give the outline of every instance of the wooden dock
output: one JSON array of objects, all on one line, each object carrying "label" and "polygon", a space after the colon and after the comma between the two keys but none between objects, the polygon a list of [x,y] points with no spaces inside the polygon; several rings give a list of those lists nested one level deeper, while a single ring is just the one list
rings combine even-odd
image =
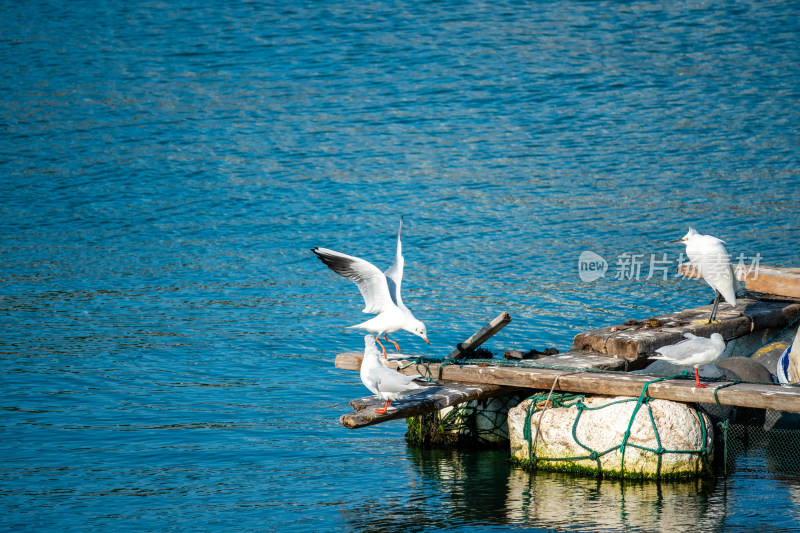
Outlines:
[{"label": "wooden dock", "polygon": [[[432,383],[418,392],[405,398],[395,401],[385,414],[379,414],[374,411],[384,406],[384,401],[378,399],[375,395],[353,400],[349,403],[355,411],[341,416],[340,421],[345,427],[352,429],[372,425],[391,420],[423,414],[468,401],[491,397],[501,393],[512,391],[516,389],[505,386],[452,381],[443,381],[436,383]],[[360,359],[357,363],[360,369]]]},{"label": "wooden dock", "polygon": [[[657,380],[663,376],[658,376],[621,372],[591,372],[584,369],[572,370],[538,366],[539,360],[514,365],[490,366],[480,366],[476,364],[447,364],[427,362],[404,367],[400,371],[406,374],[416,374],[436,378],[441,368],[442,379],[483,385],[559,391],[603,395],[638,397],[646,383]],[[711,382],[707,388],[696,388],[692,374],[691,379],[678,379],[656,382],[648,386],[648,396],[653,398],[692,403],[715,403],[715,390],[721,405],[738,406],[794,412],[800,413],[800,386],[782,386],[775,384],[760,384],[721,382]],[[362,354],[356,351],[337,355],[335,364],[338,369],[359,370]],[[398,368],[407,365],[410,361],[390,361],[387,366]],[[486,397],[501,391],[497,389],[487,390]],[[392,418],[398,418],[411,415],[400,414]]]},{"label": "wooden dock", "polygon": [[682,341],[684,332],[707,337],[716,332],[721,334],[727,341],[763,329],[785,327],[800,315],[800,303],[776,301],[765,301],[750,299],[739,299],[734,310],[727,304],[720,304],[716,323],[707,324],[711,309],[711,305],[641,320],[633,320],[626,323],[593,330],[576,335],[572,349],[590,351],[622,357],[630,363],[632,369],[642,368],[648,364],[647,358],[654,353],[657,348]]},{"label": "wooden dock", "polygon": [[[355,428],[426,413],[466,401],[490,397],[519,389],[544,390],[602,395],[638,397],[646,385],[648,397],[680,402],[715,404],[800,413],[800,387],[763,383],[710,382],[707,388],[697,388],[693,379],[664,379],[660,376],[626,372],[643,368],[649,363],[648,358],[657,348],[682,341],[684,332],[706,337],[717,331],[728,341],[760,331],[777,331],[790,325],[800,316],[800,291],[800,269],[772,269],[761,267],[758,286],[746,272],[741,276],[750,289],[755,286],[769,289],[775,297],[771,299],[739,298],[735,308],[722,303],[715,323],[708,323],[711,305],[593,330],[576,335],[571,351],[534,360],[504,361],[477,361],[460,358],[497,332],[512,319],[504,312],[463,343],[443,360],[409,357],[388,360],[387,366],[409,375],[420,374],[436,383],[411,396],[392,403],[386,414],[378,415],[372,407],[381,407],[377,398],[369,397],[350,402],[355,412],[341,416],[341,421],[346,427]],[[363,355],[360,351],[338,354],[335,362],[336,368],[359,371]]]}]

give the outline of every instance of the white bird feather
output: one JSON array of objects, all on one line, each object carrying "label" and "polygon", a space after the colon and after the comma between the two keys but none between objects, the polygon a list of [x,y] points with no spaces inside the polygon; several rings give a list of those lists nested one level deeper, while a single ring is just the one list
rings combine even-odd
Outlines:
[{"label": "white bird feather", "polygon": [[331,270],[352,281],[356,284],[365,302],[364,312],[378,315],[362,323],[347,327],[370,331],[377,334],[376,340],[383,350],[384,357],[386,357],[385,349],[378,339],[382,335],[400,351],[399,345],[387,337],[388,333],[404,330],[422,338],[429,345],[425,324],[415,318],[411,312],[402,302],[401,288],[404,265],[401,240],[402,222],[401,218],[396,247],[395,261],[385,272],[381,272],[375,265],[363,259],[325,248],[316,247],[312,250]]},{"label": "white bird feather", "polygon": [[731,306],[736,306],[735,283],[734,274],[729,255],[724,245],[724,241],[711,235],[701,235],[691,227],[682,240],[686,247],[687,256],[703,278],[715,291],[715,300],[710,321],[715,318],[720,296]]},{"label": "white bird feather", "polygon": [[708,338],[702,337],[689,333],[684,333],[685,340],[674,344],[661,347],[656,350],[657,354],[650,357],[650,359],[663,360],[679,366],[689,366],[695,368],[696,382],[697,387],[705,387],[706,385],[700,384],[699,379],[698,366],[710,364],[718,360],[722,355],[725,349],[725,341],[721,334],[715,332]]},{"label": "white bird feather", "polygon": [[413,380],[418,376],[408,376],[382,365],[379,359],[379,354],[373,335],[369,334],[364,336],[365,347],[360,370],[360,376],[363,383],[371,392],[387,403],[383,408],[375,411],[381,414],[385,413],[391,401],[397,400],[421,387],[421,385]]}]

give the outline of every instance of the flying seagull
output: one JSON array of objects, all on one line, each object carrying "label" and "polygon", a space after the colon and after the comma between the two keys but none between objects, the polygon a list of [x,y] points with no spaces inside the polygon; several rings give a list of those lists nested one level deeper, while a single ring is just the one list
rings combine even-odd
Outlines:
[{"label": "flying seagull", "polygon": [[401,235],[403,218],[401,217],[397,240],[395,261],[384,273],[366,260],[328,249],[318,247],[311,249],[331,270],[352,281],[357,285],[365,301],[363,312],[377,315],[373,318],[362,323],[348,327],[369,331],[376,334],[375,339],[382,348],[384,357],[387,357],[386,350],[378,338],[383,335],[384,339],[394,344],[399,353],[401,347],[393,340],[388,338],[388,333],[404,330],[420,337],[429,344],[425,325],[414,317],[410,310],[403,303],[401,297],[401,289],[404,261],[402,254]]}]

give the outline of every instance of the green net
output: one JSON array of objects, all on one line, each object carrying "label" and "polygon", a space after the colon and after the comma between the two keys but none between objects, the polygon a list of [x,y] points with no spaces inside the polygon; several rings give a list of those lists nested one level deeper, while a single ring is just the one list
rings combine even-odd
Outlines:
[{"label": "green net", "polygon": [[[487,400],[468,402],[440,412],[409,419],[408,442],[421,446],[443,446],[472,447],[508,445],[509,432],[507,421],[507,411],[529,398],[524,427],[528,459],[515,461],[528,469],[564,470],[604,477],[642,477],[641,473],[627,469],[628,457],[634,452],[651,454],[656,462],[655,477],[682,477],[662,473],[662,466],[676,456],[693,456],[702,467],[695,474],[728,474],[738,469],[754,467],[776,473],[800,474],[800,414],[781,411],[725,406],[717,403],[689,405],[701,429],[701,439],[692,447],[662,445],[663,430],[657,426],[653,412],[653,400],[647,397],[647,387],[652,383],[668,379],[694,379],[687,370],[681,374],[662,377],[647,383],[638,398],[621,399],[594,407],[585,395],[528,390],[524,393],[503,395],[489,410]],[[580,454],[552,456],[536,451],[540,436],[531,422],[543,410],[573,407],[576,413],[572,423],[574,439]],[[609,409],[621,404],[629,405],[630,413],[626,430],[618,441],[604,447],[593,446],[581,440],[578,429],[587,414],[595,410]],[[487,366],[536,367],[577,372],[611,372],[607,370],[582,369],[566,366],[542,365],[535,360],[474,359],[468,360],[418,358],[410,363],[427,369],[427,376],[441,379],[443,370],[449,365],[465,364]],[[767,350],[783,350],[793,341],[800,318],[766,338],[749,355],[754,359]],[[631,429],[637,416],[650,421],[655,443],[646,447],[630,439]],[[614,453],[622,457],[621,466],[616,469],[605,469],[603,460]],[[716,393],[733,384],[762,382],[735,380],[717,387]],[[439,364],[438,370],[431,371],[430,364]],[[704,381],[721,381],[726,378],[710,379]],[[585,467],[587,462],[594,463],[592,468]]]},{"label": "green net", "polygon": [[409,428],[405,439],[412,445],[429,448],[492,448],[507,447],[509,438],[507,416],[508,410],[517,405],[525,398],[526,394],[519,392],[503,394],[486,399],[468,401],[434,412],[405,419]]},{"label": "green net", "polygon": [[[549,470],[570,471],[604,477],[652,477],[656,478],[695,477],[699,471],[710,471],[707,426],[707,418],[695,409],[695,413],[701,432],[697,448],[689,449],[680,448],[672,449],[664,447],[652,405],[653,399],[646,396],[647,387],[651,384],[668,378],[660,378],[647,383],[638,399],[630,398],[612,400],[593,406],[583,394],[543,392],[529,396],[523,428],[523,437],[527,445],[527,459],[515,461],[526,469],[542,468]],[[630,404],[631,410],[627,425],[618,442],[600,449],[593,447],[588,440],[581,437],[578,430],[585,413],[610,409],[621,404]],[[570,429],[575,446],[571,449],[580,450],[584,453],[551,455],[541,451],[539,446],[540,428],[545,410],[553,409],[574,408],[575,415]],[[631,430],[643,409],[646,414],[645,418],[649,421],[653,445],[649,446],[631,441]],[[626,471],[625,455],[631,449],[635,449],[640,457],[646,452],[652,455],[649,466],[637,460],[637,469]],[[664,470],[664,456],[670,454],[680,455],[683,466],[677,469]],[[603,461],[610,454],[616,454],[620,461]],[[698,461],[685,462],[686,455],[697,457]],[[543,413],[538,418],[538,424],[532,423],[535,413]],[[586,466],[587,462],[594,463],[594,467]],[[543,451],[552,448],[543,446]]]}]

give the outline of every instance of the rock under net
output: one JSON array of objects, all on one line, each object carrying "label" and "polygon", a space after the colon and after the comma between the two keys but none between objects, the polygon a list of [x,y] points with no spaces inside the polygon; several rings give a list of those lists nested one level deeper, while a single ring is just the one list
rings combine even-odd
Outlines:
[{"label": "rock under net", "polygon": [[[662,478],[671,477],[694,477],[694,471],[675,474],[662,472],[663,458],[669,454],[678,454],[682,457],[695,455],[706,470],[710,469],[711,451],[705,446],[708,441],[707,420],[699,410],[694,410],[701,431],[699,448],[693,449],[671,449],[664,447],[652,406],[654,399],[646,397],[646,386],[639,398],[629,398],[613,400],[593,407],[585,395],[579,394],[543,392],[530,396],[523,427],[523,436],[527,446],[527,459],[513,461],[530,471],[538,469],[564,471],[601,477],[623,477],[627,478],[646,477]],[[586,413],[611,409],[624,404],[632,404],[632,410],[625,430],[617,443],[597,450],[580,436],[579,426]],[[586,453],[551,456],[537,452],[540,448],[540,427],[546,410],[575,407],[571,431],[575,447]],[[637,470],[626,471],[626,453],[633,449],[638,450],[638,455],[648,451],[656,458],[655,470],[649,475]],[[647,446],[631,442],[631,432],[638,415],[644,410],[654,437],[655,446]],[[617,468],[610,468],[603,458],[611,453],[620,456]],[[537,413],[541,413],[536,424],[534,418]],[[594,463],[595,467],[589,467],[586,463]]]}]

